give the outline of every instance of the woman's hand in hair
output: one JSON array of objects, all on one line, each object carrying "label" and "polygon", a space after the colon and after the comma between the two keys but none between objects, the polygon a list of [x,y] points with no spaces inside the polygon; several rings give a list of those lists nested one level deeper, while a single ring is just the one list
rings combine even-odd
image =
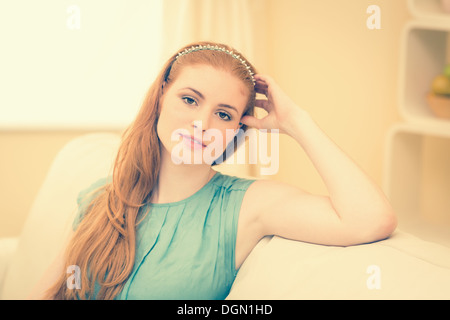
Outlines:
[{"label": "woman's hand in hair", "polygon": [[266,75],[257,74],[255,77],[256,82],[255,89],[257,93],[264,95],[267,99],[257,99],[255,105],[260,108],[266,110],[268,114],[264,117],[260,119],[253,116],[246,115],[241,118],[241,123],[245,124],[250,127],[258,129],[279,129],[280,133],[290,134],[294,121],[303,116],[307,113],[302,109],[285,94],[285,93],[271,77]]}]

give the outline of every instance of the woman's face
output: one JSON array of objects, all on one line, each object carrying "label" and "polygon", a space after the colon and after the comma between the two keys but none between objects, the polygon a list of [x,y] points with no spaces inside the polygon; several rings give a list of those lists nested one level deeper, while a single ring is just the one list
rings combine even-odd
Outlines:
[{"label": "woman's face", "polygon": [[182,163],[189,164],[210,164],[223,153],[226,147],[240,127],[239,123],[249,99],[249,91],[241,80],[226,71],[205,65],[184,66],[174,81],[164,87],[163,93],[161,111],[157,126],[157,132],[162,145],[161,151],[170,155],[172,160],[178,164]]}]

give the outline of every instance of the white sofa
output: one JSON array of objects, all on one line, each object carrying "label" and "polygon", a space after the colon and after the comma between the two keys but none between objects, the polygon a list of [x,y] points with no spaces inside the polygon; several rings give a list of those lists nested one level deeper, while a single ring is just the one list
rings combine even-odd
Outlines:
[{"label": "white sofa", "polygon": [[[256,246],[242,266],[227,299],[450,299],[450,248],[423,241],[409,234],[397,230],[389,239],[370,244],[350,247],[336,247],[316,245],[288,240],[277,237],[266,237]],[[96,180],[109,174],[119,142],[119,136],[111,133],[95,133],[81,136],[68,143],[57,155],[34,202],[20,237],[0,239],[0,298],[5,299],[25,299],[46,268],[61,248],[74,217],[78,192]]]}]

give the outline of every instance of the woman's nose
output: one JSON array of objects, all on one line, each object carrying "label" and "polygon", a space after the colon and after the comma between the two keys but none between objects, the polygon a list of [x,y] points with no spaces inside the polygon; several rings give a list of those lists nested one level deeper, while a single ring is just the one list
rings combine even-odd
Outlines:
[{"label": "woman's nose", "polygon": [[203,113],[199,113],[192,123],[192,127],[196,130],[201,131],[205,131],[209,129],[210,121],[210,115],[205,112]]}]

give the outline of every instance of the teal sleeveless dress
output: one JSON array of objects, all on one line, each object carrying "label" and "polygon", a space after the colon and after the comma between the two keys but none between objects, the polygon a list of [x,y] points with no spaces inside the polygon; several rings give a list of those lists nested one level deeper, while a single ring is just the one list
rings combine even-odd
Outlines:
[{"label": "teal sleeveless dress", "polygon": [[[256,179],[246,179],[227,175],[217,172],[206,185],[189,197],[177,202],[152,204],[142,208],[147,214],[136,230],[136,254],[134,268],[121,292],[115,299],[188,300],[221,300],[227,297],[237,273],[235,266],[235,252],[238,218],[241,205],[245,192]],[[86,207],[96,194],[92,191],[110,181],[110,176],[97,181],[78,195],[78,212],[73,224],[74,230],[81,221]],[[95,292],[99,289],[97,284]]]}]

